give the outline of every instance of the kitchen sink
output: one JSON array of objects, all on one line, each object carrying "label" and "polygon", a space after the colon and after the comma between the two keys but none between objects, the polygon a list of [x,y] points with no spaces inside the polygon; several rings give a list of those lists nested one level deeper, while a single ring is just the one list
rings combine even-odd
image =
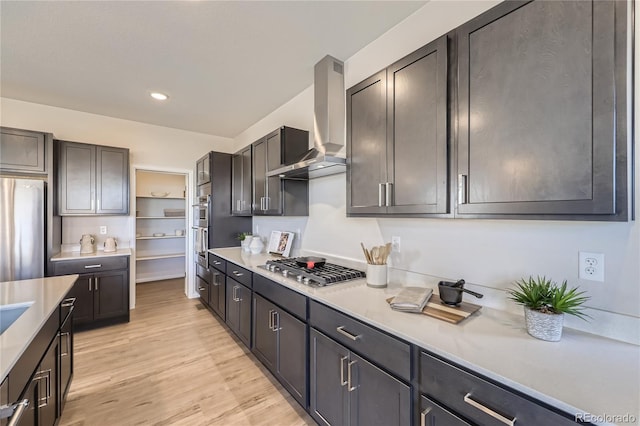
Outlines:
[{"label": "kitchen sink", "polygon": [[35,302],[26,302],[22,303],[7,305],[0,305],[0,334],[3,334],[24,312]]}]

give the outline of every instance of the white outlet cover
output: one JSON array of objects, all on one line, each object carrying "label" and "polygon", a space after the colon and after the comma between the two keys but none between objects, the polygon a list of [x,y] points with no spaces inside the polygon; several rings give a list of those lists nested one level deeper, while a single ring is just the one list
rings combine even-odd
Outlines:
[{"label": "white outlet cover", "polygon": [[579,252],[579,279],[600,282],[605,282],[605,258],[603,253],[583,252]]}]

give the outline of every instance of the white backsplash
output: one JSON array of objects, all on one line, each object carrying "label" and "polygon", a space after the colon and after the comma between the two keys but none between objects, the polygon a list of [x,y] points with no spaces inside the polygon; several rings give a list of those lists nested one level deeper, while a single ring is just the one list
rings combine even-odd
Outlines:
[{"label": "white backsplash", "polygon": [[260,236],[265,246],[265,250],[266,250],[271,232],[275,230],[293,232],[295,235],[291,249],[290,256],[295,256],[299,255],[304,237],[308,219],[307,217],[267,217],[253,216],[253,227],[252,231],[254,235]]},{"label": "white backsplash", "polygon": [[[80,251],[80,246],[79,242],[83,234],[90,234],[94,236],[97,250],[101,250],[107,237],[113,237],[115,238],[119,248],[130,248],[130,237],[133,233],[132,227],[132,220],[130,216],[81,216],[73,217],[67,216],[62,218],[62,251],[66,252],[71,251]],[[100,226],[107,226],[107,235],[100,234]]]}]

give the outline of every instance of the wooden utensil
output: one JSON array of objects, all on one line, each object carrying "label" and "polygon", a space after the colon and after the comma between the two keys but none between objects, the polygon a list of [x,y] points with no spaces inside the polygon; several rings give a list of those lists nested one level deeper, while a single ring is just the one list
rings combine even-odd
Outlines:
[{"label": "wooden utensil", "polygon": [[379,259],[379,247],[375,246],[371,249],[371,254],[373,262],[373,264],[378,265]]},{"label": "wooden utensil", "polygon": [[360,243],[365,256],[365,258],[368,264],[372,264],[372,261],[371,256],[369,252],[365,247],[363,243],[362,242]]}]

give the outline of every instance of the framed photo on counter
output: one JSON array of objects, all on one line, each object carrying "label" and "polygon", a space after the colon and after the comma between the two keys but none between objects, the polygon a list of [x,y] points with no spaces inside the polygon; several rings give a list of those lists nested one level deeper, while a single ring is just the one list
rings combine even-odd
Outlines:
[{"label": "framed photo on counter", "polygon": [[267,249],[269,253],[286,257],[288,257],[290,252],[294,237],[295,234],[293,232],[281,231],[275,231],[274,229],[271,233]]}]

